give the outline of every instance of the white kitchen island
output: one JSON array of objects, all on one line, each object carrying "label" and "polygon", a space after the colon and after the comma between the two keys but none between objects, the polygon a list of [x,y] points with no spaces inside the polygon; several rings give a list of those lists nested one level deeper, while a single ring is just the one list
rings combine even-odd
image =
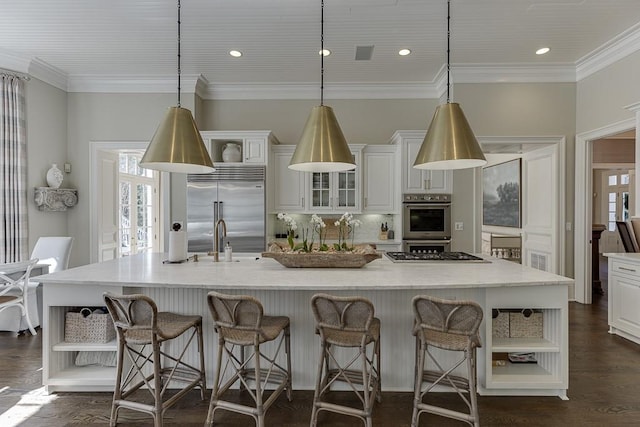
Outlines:
[{"label": "white kitchen island", "polygon": [[[314,321],[310,306],[311,296],[318,291],[341,295],[359,295],[371,299],[381,321],[382,379],[383,390],[412,391],[415,341],[411,333],[413,318],[411,299],[417,294],[427,294],[444,298],[474,300],[484,308],[485,317],[481,329],[483,344],[478,353],[478,391],[484,395],[552,395],[566,398],[568,383],[568,288],[574,280],[503,260],[487,258],[491,263],[430,262],[426,263],[393,263],[384,256],[359,269],[288,269],[272,259],[236,256],[233,263],[214,263],[210,257],[200,257],[199,263],[191,261],[180,264],[163,264],[164,254],[153,253],[139,255],[75,268],[39,277],[44,284],[43,381],[47,391],[113,391],[115,368],[92,366],[76,366],[74,362],[77,351],[115,350],[117,343],[97,344],[70,344],[64,342],[64,316],[70,307],[103,305],[102,292],[109,291],[119,293],[144,293],[155,300],[160,310],[202,315],[204,320],[205,352],[208,381],[213,378],[216,341],[206,301],[206,293],[211,290],[252,295],[261,300],[268,314],[288,315],[291,319],[292,365],[294,389],[313,389],[320,342],[314,331]],[[543,314],[543,338],[492,338],[492,309],[525,308],[539,309]],[[492,366],[493,353],[534,352],[538,363]]]}]

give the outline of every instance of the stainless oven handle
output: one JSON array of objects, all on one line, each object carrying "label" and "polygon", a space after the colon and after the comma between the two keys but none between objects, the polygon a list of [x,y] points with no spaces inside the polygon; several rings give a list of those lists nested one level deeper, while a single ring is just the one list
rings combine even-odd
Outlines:
[{"label": "stainless oven handle", "polygon": [[453,204],[450,202],[440,202],[436,201],[430,202],[420,201],[418,202],[403,202],[403,204],[406,208],[419,207],[423,206],[426,207],[444,207],[449,206],[449,207]]}]

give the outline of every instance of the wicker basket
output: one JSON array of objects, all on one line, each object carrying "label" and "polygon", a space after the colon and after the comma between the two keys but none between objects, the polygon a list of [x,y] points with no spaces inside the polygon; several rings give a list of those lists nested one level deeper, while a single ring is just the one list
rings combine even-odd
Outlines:
[{"label": "wicker basket", "polygon": [[95,308],[83,308],[78,311],[70,311],[65,314],[65,342],[78,343],[107,343],[115,338],[115,331],[111,317],[105,309]]},{"label": "wicker basket", "polygon": [[509,325],[510,313],[494,309],[492,313],[492,336],[496,338],[509,338]]},{"label": "wicker basket", "polygon": [[512,338],[543,338],[543,313],[529,309],[525,309],[518,312],[509,312],[509,336]]}]

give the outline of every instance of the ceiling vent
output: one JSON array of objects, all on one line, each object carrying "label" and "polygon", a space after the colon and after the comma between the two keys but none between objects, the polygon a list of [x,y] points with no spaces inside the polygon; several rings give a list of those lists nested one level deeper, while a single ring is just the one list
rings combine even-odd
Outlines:
[{"label": "ceiling vent", "polygon": [[356,50],[355,59],[356,61],[361,60],[371,60],[373,52],[374,46],[356,46]]}]

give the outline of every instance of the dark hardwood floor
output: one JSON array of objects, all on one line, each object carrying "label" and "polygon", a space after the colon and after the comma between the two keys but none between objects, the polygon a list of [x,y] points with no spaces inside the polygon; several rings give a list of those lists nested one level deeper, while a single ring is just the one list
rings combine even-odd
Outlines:
[{"label": "dark hardwood floor", "polygon": [[[594,304],[589,306],[570,303],[570,375],[568,401],[563,401],[556,397],[500,397],[478,396],[482,426],[640,426],[640,346],[624,339],[607,334],[607,303],[606,295],[594,297]],[[0,333],[0,426],[65,426],[108,425],[111,400],[111,393],[58,393],[46,397],[41,387],[41,333],[36,336]],[[312,391],[294,391],[294,401],[289,403],[283,394],[267,413],[267,426],[305,426],[309,425]],[[384,392],[382,403],[375,404],[373,420],[374,426],[410,426],[412,394]],[[208,401],[201,402],[197,390],[168,411],[165,416],[165,426],[201,426],[206,416]],[[218,427],[253,426],[251,418],[219,410],[216,417]],[[363,425],[357,419],[324,413],[320,418],[320,425],[340,427]],[[143,414],[122,410],[119,425],[126,426],[151,425],[151,418]],[[422,416],[420,426],[458,426],[466,424],[437,417]],[[334,392],[336,401],[352,401],[350,396]],[[437,398],[447,402],[455,401],[453,394],[443,394]],[[241,401],[247,397],[239,393],[235,396]],[[606,290],[606,270],[603,284]]]}]

